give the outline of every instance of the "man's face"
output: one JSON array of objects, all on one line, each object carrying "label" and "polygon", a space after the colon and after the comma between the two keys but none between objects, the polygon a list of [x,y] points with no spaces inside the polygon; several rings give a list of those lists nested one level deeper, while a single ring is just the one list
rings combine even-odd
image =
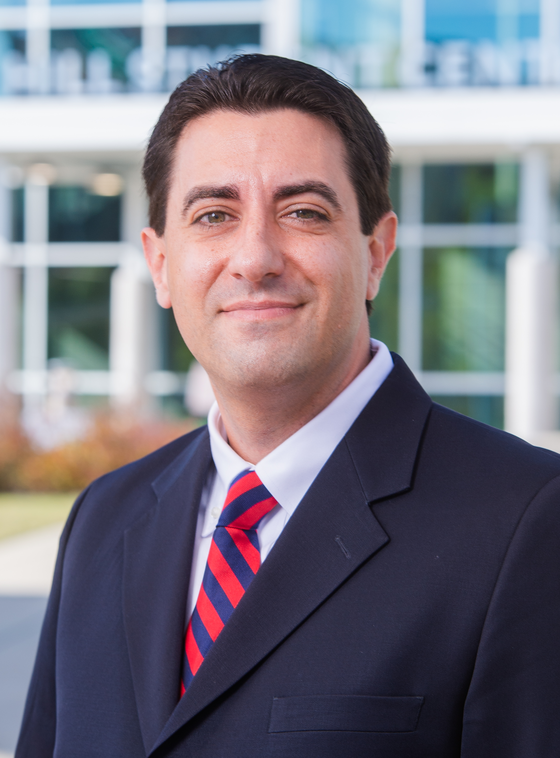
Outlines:
[{"label": "man's face", "polygon": [[353,359],[367,342],[368,329],[365,300],[375,297],[383,270],[394,248],[395,214],[387,214],[370,237],[361,234],[358,204],[345,161],[344,143],[334,128],[317,118],[288,108],[253,115],[218,110],[189,122],[178,142],[168,200],[165,232],[160,239],[150,228],[142,235],[160,306],[172,307],[182,336],[194,356],[206,368],[216,391],[248,387],[278,389],[303,381],[313,388]]}]

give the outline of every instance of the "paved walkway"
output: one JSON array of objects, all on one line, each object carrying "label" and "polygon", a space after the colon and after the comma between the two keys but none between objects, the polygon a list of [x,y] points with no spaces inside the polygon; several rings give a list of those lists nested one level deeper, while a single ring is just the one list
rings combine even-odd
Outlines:
[{"label": "paved walkway", "polygon": [[22,714],[48,594],[50,587],[62,524],[58,524],[29,533],[0,541],[0,758],[11,758],[16,744]]}]

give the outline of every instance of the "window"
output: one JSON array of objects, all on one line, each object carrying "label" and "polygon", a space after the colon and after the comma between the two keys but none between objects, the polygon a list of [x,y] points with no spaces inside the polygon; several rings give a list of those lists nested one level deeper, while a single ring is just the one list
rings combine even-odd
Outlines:
[{"label": "window", "polygon": [[482,422],[498,428],[503,428],[504,422],[504,404],[503,397],[499,396],[474,395],[456,396],[447,395],[443,396],[432,395],[432,399],[436,402],[451,409]]},{"label": "window", "polygon": [[443,86],[493,86],[532,85],[540,83],[539,62],[542,52],[540,45],[539,0],[434,0],[426,0],[426,70],[428,83]]},{"label": "window", "polygon": [[462,164],[428,165],[424,166],[424,223],[515,223],[517,215],[518,169],[517,164],[505,163],[496,164]]},{"label": "window", "polygon": [[507,39],[519,39],[539,36],[539,0],[516,0],[512,2],[500,2],[500,0],[455,0],[451,3],[447,0],[426,0],[426,39],[436,42],[454,39],[473,40],[488,40],[503,41]]},{"label": "window", "polygon": [[[0,95],[12,95],[27,91],[28,82],[27,67],[25,56],[26,50],[26,32],[18,30],[0,30]],[[24,2],[7,3],[0,0],[0,5],[23,5]]]},{"label": "window", "polygon": [[372,303],[373,309],[369,319],[371,336],[385,343],[391,350],[398,351],[398,303],[399,271],[398,250],[393,255],[387,267],[381,283],[379,293]]},{"label": "window", "polygon": [[423,369],[430,371],[504,371],[505,299],[505,267],[508,250],[503,248],[433,248],[424,250],[423,323]]},{"label": "window", "polygon": [[400,33],[400,0],[348,0],[344,3],[334,0],[302,0],[302,34],[305,45],[323,45],[329,47],[343,47],[366,43],[397,41]]},{"label": "window", "polygon": [[51,268],[49,272],[48,291],[49,305],[48,328],[48,353],[49,359],[55,358],[62,359],[78,370],[107,370],[109,366],[109,328],[110,280],[113,268],[81,268]]},{"label": "window", "polygon": [[182,373],[188,371],[193,357],[185,344],[177,326],[172,309],[166,309],[158,308],[159,315],[160,337],[159,341],[161,352],[160,360],[162,369]]},{"label": "window", "polygon": [[167,27],[167,67],[165,85],[167,90],[171,91],[193,72],[200,68],[227,58],[237,52],[251,53],[260,51],[260,25],[252,24],[177,26]]},{"label": "window", "polygon": [[85,187],[79,186],[54,186],[49,189],[49,242],[111,242],[120,240],[121,208],[121,195],[111,196],[97,195]]},{"label": "window", "polygon": [[136,27],[129,28],[57,29],[51,31],[51,48],[54,91],[61,94],[78,94],[82,92],[98,93],[102,94],[140,88],[136,80],[140,77],[136,52],[140,47],[140,29]]},{"label": "window", "polygon": [[302,39],[303,59],[328,71],[352,86],[365,88],[397,85],[399,80],[398,53],[400,41],[400,16],[401,0],[349,0],[343,3],[338,0],[302,0]]},{"label": "window", "polygon": [[134,3],[142,1],[140,0],[50,0],[52,5],[95,5],[99,4],[122,3]]},{"label": "window", "polygon": [[236,48],[242,48],[248,45],[260,45],[260,24],[231,24],[227,25],[217,24],[215,25],[178,26],[167,27],[167,44],[171,46],[180,45],[195,46],[202,45],[213,49],[225,46]]},{"label": "window", "polygon": [[14,242],[23,242],[24,238],[24,191],[22,187],[11,190],[11,240]]},{"label": "window", "polygon": [[[397,249],[393,255],[385,271],[378,294],[372,303],[373,309],[369,319],[371,336],[385,343],[392,350],[398,351],[398,313],[399,291],[399,262]],[[400,165],[392,165],[389,190],[394,211],[398,214],[400,205],[400,182],[401,176]]]}]

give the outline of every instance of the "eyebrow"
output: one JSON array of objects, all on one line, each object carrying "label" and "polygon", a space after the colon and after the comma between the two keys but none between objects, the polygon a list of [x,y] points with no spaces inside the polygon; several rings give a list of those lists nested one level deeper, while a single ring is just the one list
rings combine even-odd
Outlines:
[{"label": "eyebrow", "polygon": [[191,189],[187,194],[184,199],[182,211],[184,215],[188,210],[196,201],[206,199],[229,199],[238,200],[240,196],[238,188],[233,185],[225,185],[223,186],[198,186]]},{"label": "eyebrow", "polygon": [[[340,203],[334,190],[323,182],[309,181],[298,184],[281,186],[274,193],[273,198],[276,203],[279,200],[307,193],[315,193],[327,200],[336,210],[340,211],[341,207]],[[227,199],[240,200],[239,188],[234,185],[212,186],[203,185],[192,188],[185,197],[183,204],[183,215],[197,200],[212,199]]]},{"label": "eyebrow", "polygon": [[310,181],[299,184],[282,186],[277,189],[274,194],[274,200],[276,201],[297,195],[309,193],[315,193],[327,200],[336,210],[341,211],[341,205],[334,190],[323,182]]}]

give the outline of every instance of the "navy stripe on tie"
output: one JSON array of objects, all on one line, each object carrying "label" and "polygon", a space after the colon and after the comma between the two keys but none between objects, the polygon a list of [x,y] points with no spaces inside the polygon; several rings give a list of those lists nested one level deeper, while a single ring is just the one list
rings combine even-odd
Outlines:
[{"label": "navy stripe on tie", "polygon": [[245,532],[249,540],[255,549],[260,552],[260,548],[258,536],[257,532],[256,529],[248,530]]},{"label": "navy stripe on tie", "polygon": [[[239,603],[252,581],[260,565],[259,543],[256,528],[261,519],[275,507],[277,503],[254,472],[245,470],[235,479],[235,483],[250,475],[244,486],[257,485],[237,497],[223,510],[213,535],[211,547],[202,582],[203,592],[199,593],[197,604],[187,625],[183,655],[181,697],[185,692],[215,641],[234,610],[233,603]],[[246,529],[229,526],[238,519]],[[254,512],[248,519],[242,517],[255,506]],[[220,577],[224,590],[215,576]],[[239,541],[240,548],[236,545],[235,538]],[[253,521],[261,514],[258,522]],[[237,489],[244,490],[243,484]]]},{"label": "navy stripe on tie", "polygon": [[207,565],[203,578],[203,585],[206,593],[224,624],[226,623],[234,609],[226,594],[222,589],[219,583]]},{"label": "navy stripe on tie", "polygon": [[237,547],[234,541],[225,528],[216,528],[214,535],[214,540],[223,556],[227,556],[227,561],[239,581],[245,590],[248,588],[255,575],[245,559]]},{"label": "navy stripe on tie", "polygon": [[197,609],[195,608],[191,618],[192,631],[201,654],[204,658],[211,647],[213,642],[201,619]]},{"label": "navy stripe on tie", "polygon": [[189,665],[185,654],[183,657],[182,682],[183,686],[185,690],[186,690],[194,677]]},{"label": "navy stripe on tie", "polygon": [[217,526],[227,526],[237,519],[238,517],[242,515],[254,505],[264,500],[268,499],[271,495],[265,486],[262,484],[244,493],[231,502],[222,512]]}]

